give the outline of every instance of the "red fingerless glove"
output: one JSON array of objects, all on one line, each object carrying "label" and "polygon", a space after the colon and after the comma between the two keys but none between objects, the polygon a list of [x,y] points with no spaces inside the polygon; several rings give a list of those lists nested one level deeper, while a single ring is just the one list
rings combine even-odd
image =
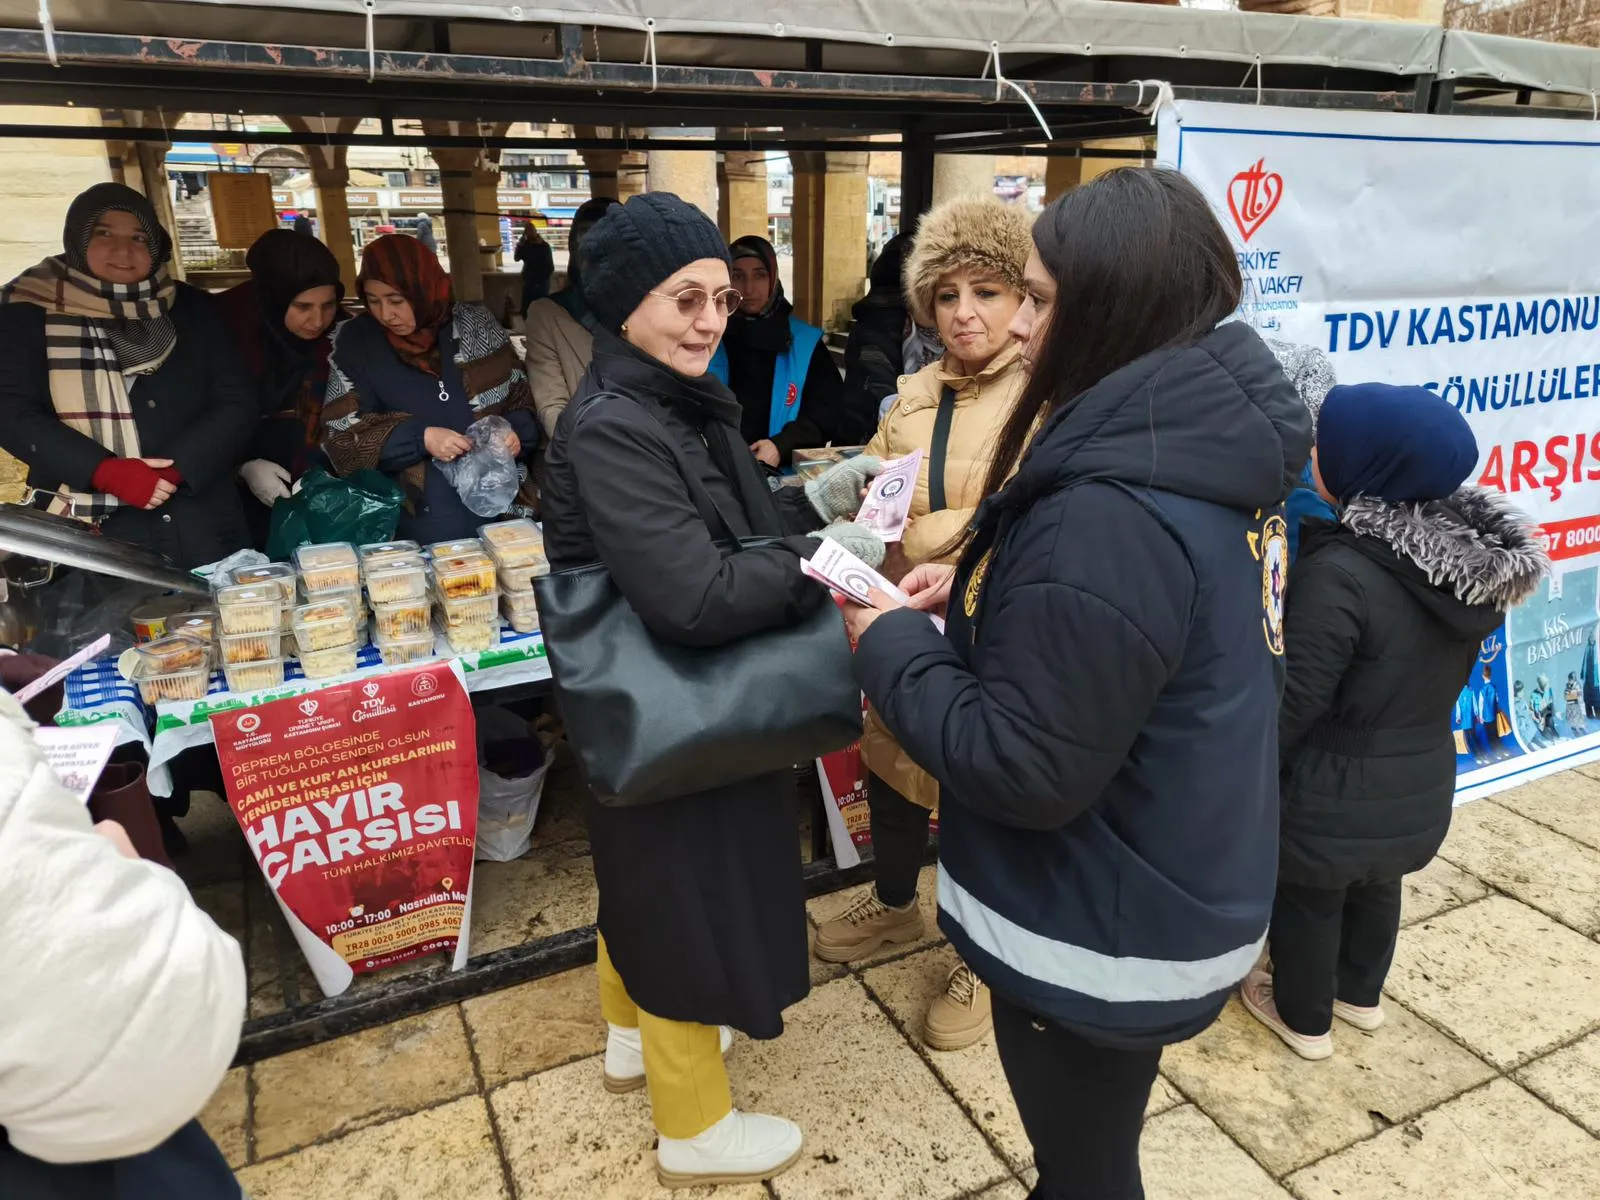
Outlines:
[{"label": "red fingerless glove", "polygon": [[102,461],[91,476],[91,486],[94,490],[110,494],[126,505],[141,509],[149,504],[154,495],[157,484],[165,477],[176,483],[176,473],[170,468],[159,471],[139,459],[111,457]]}]

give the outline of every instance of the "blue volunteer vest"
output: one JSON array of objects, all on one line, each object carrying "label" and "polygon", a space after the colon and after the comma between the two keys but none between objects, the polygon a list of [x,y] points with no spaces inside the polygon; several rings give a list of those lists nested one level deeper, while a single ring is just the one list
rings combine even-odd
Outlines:
[{"label": "blue volunteer vest", "polygon": [[[769,413],[768,438],[773,437],[798,416],[805,381],[815,350],[822,340],[823,330],[790,315],[789,320],[791,335],[791,346],[785,354],[779,355],[775,363]],[[710,373],[726,385],[729,379],[729,367],[725,346],[719,345],[709,367]]]}]

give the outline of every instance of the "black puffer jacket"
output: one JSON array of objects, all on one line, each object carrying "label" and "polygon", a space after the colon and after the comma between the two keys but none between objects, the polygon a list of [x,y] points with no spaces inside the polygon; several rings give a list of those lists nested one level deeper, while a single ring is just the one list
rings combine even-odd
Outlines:
[{"label": "black puffer jacket", "polygon": [[1449,716],[1485,638],[1500,625],[1507,609],[1529,596],[1550,566],[1526,518],[1497,493],[1465,487],[1447,501],[1422,505],[1356,500],[1343,510],[1339,523],[1307,522],[1288,593],[1286,624],[1287,679],[1279,726],[1282,798],[1280,879],[1305,886],[1334,888],[1394,878],[1422,868],[1433,858],[1449,829],[1457,765]]}]

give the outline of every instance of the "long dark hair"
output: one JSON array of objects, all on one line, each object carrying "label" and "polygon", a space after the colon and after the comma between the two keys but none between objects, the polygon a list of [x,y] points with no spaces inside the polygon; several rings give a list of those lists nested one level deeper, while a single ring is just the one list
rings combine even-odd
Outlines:
[{"label": "long dark hair", "polygon": [[1171,169],[1120,168],[1065,194],[1045,209],[1032,228],[1038,255],[1058,287],[1046,326],[1033,330],[1030,378],[997,440],[984,495],[998,492],[1015,468],[1033,433],[1045,420],[1112,373],[1152,352],[1197,341],[1240,306],[1243,286],[1235,252],[1204,196],[1186,177]]}]

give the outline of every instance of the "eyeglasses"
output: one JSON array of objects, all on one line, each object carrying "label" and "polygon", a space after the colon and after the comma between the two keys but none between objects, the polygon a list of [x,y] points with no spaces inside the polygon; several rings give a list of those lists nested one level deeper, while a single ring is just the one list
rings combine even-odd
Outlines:
[{"label": "eyeglasses", "polygon": [[704,309],[708,301],[714,301],[717,311],[726,318],[739,308],[743,300],[742,294],[735,289],[725,288],[709,294],[705,288],[691,287],[674,294],[652,291],[649,295],[675,301],[680,317],[691,318],[698,316]]}]

